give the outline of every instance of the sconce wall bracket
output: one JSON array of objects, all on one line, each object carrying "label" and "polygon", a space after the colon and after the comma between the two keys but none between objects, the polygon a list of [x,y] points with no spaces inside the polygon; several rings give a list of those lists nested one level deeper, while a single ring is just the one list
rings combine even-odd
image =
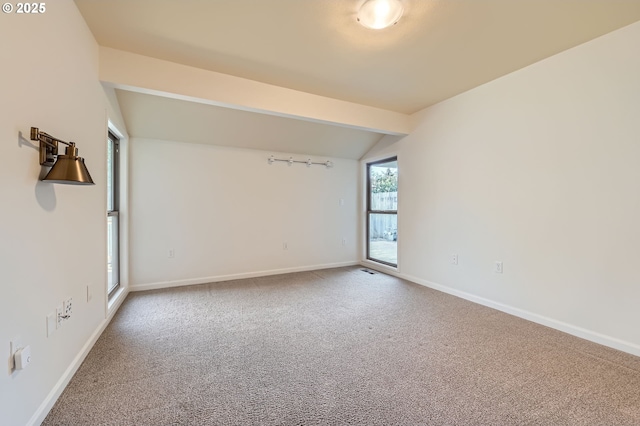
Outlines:
[{"label": "sconce wall bracket", "polygon": [[48,167],[52,167],[55,163],[58,152],[58,142],[64,142],[52,137],[44,132],[39,132],[39,128],[31,127],[30,138],[33,141],[39,141],[40,145],[40,165]]}]

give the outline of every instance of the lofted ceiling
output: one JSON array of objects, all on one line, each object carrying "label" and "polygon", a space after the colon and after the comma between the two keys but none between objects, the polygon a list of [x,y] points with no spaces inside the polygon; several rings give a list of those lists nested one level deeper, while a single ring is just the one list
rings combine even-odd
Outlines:
[{"label": "lofted ceiling", "polygon": [[139,137],[255,149],[320,156],[328,156],[355,159],[361,158],[383,136],[377,133],[294,119],[250,112],[122,90],[116,90],[117,99],[123,115],[126,119],[129,134]]},{"label": "lofted ceiling", "polygon": [[[396,26],[380,31],[366,29],[355,21],[356,12],[364,0],[74,0],[99,44],[103,46],[322,96],[407,114],[412,113],[606,33],[640,20],[640,0],[403,0],[406,13]],[[169,102],[156,105],[144,96],[130,96],[119,92],[119,99],[127,98],[123,112],[131,136],[151,137],[144,130],[150,127],[136,121],[149,114],[136,112],[137,108],[187,108],[182,104]],[[223,110],[198,104],[214,117]],[[277,124],[285,129],[296,121],[290,118]],[[356,155],[356,151],[336,151],[337,156]],[[322,133],[322,126],[308,131]],[[298,146],[306,152],[312,147]],[[354,129],[338,128],[338,132]]]}]

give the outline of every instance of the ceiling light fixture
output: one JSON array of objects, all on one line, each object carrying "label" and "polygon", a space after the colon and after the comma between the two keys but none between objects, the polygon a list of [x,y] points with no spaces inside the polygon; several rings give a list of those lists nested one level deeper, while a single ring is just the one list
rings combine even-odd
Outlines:
[{"label": "ceiling light fixture", "polygon": [[[44,166],[52,167],[48,174],[41,180],[56,183],[83,185],[93,185],[94,183],[85,165],[83,158],[78,156],[78,150],[73,142],[66,142],[56,138],[44,132],[40,132],[38,128],[32,127],[30,134],[31,140],[40,142],[40,164]],[[68,145],[65,151],[65,155],[58,154],[58,143]]]},{"label": "ceiling light fixture", "polygon": [[384,29],[397,23],[403,15],[404,9],[401,0],[367,0],[360,8],[357,15],[357,19],[360,24],[367,28],[374,29]]}]

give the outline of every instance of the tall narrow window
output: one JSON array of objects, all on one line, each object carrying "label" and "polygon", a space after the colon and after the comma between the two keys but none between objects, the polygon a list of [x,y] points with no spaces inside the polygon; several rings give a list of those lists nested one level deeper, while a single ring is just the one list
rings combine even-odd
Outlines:
[{"label": "tall narrow window", "polygon": [[108,296],[113,295],[120,285],[119,262],[119,160],[119,139],[109,131],[107,145],[107,240],[107,274],[108,278],[107,285],[107,290]]},{"label": "tall narrow window", "polygon": [[367,164],[367,259],[397,268],[397,217],[398,187],[398,170],[397,157],[387,159]]}]

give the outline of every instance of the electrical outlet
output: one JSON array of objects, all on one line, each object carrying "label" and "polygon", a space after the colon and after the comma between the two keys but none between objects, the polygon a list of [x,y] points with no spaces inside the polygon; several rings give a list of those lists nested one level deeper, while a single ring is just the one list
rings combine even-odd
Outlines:
[{"label": "electrical outlet", "polygon": [[69,298],[63,302],[63,311],[64,319],[66,320],[70,319],[70,318],[72,314],[72,299],[71,297]]},{"label": "electrical outlet", "polygon": [[29,345],[18,348],[14,353],[13,360],[14,358],[14,370],[22,370],[29,366],[32,360],[31,355],[31,349]]},{"label": "electrical outlet", "polygon": [[168,252],[168,258],[175,258],[175,250],[173,249],[169,249]]},{"label": "electrical outlet", "polygon": [[451,257],[451,264],[456,265],[458,265],[458,255],[456,254],[452,254]]},{"label": "electrical outlet", "polygon": [[61,327],[64,320],[63,315],[64,317],[63,305],[59,305],[56,309],[56,328],[60,328]]},{"label": "electrical outlet", "polygon": [[494,272],[497,273],[502,274],[503,272],[503,262],[501,261],[496,261],[495,264]]}]

